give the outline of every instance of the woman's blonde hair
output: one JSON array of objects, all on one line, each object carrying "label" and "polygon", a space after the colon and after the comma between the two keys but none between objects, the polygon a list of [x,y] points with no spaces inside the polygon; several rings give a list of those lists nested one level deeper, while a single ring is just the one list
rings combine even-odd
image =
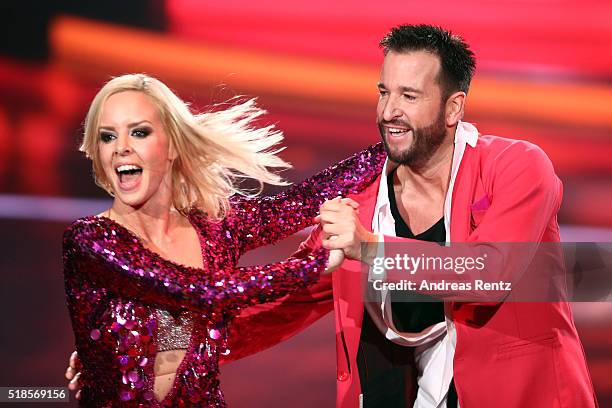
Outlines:
[{"label": "woman's blonde hair", "polygon": [[[276,146],[283,138],[283,134],[272,125],[264,127],[254,127],[252,122],[266,112],[255,105],[255,100],[251,99],[223,110],[194,114],[190,111],[189,106],[176,95],[162,82],[145,74],[127,74],[112,79],[103,86],[93,99],[85,120],[83,141],[80,149],[92,160],[95,183],[113,195],[112,190],[103,170],[98,153],[99,137],[99,123],[102,106],[111,95],[125,91],[139,91],[149,96],[158,108],[163,124],[177,155],[172,167],[172,194],[174,207],[184,214],[192,208],[197,208],[207,213],[210,218],[221,219],[229,210],[229,197],[235,194],[256,195],[262,191],[264,183],[279,185],[287,184],[278,174],[271,172],[269,168],[286,169],[292,166],[276,155],[285,148]],[[254,193],[239,188],[236,182],[245,179],[255,179],[259,184],[259,189]]]}]

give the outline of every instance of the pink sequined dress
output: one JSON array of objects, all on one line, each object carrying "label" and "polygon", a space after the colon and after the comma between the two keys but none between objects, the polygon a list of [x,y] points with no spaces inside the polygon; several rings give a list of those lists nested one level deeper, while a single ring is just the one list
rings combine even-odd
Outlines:
[{"label": "pink sequined dress", "polygon": [[[227,355],[227,327],[241,308],[274,300],[316,281],[326,265],[327,253],[324,249],[298,253],[283,261],[262,266],[236,267],[239,257],[248,250],[273,243],[311,225],[323,200],[361,191],[380,174],[386,157],[382,144],[377,144],[274,196],[252,199],[238,197],[231,200],[231,211],[222,221],[212,222],[199,210],[189,212],[189,218],[199,235],[205,267],[201,270],[174,263],[145,248],[137,236],[109,218],[92,216],[79,219],[66,229],[63,240],[63,258],[67,301],[82,367],[80,381],[82,388],[81,406],[178,407],[183,406],[226,407],[219,383],[219,355]],[[191,315],[187,333],[186,354],[178,369],[172,389],[161,403],[153,395],[155,356],[161,346],[160,310],[171,316]]]}]

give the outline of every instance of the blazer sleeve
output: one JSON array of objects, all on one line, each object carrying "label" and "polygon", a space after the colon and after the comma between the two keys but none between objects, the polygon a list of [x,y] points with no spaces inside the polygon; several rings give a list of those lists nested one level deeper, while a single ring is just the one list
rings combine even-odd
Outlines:
[{"label": "blazer sleeve", "polygon": [[[329,274],[321,277],[319,281],[311,286],[272,302],[243,309],[229,325],[228,338],[230,354],[220,356],[221,363],[233,361],[272,347],[296,335],[333,310],[332,276]],[[300,246],[298,252],[320,246],[320,228],[316,228]]]}]

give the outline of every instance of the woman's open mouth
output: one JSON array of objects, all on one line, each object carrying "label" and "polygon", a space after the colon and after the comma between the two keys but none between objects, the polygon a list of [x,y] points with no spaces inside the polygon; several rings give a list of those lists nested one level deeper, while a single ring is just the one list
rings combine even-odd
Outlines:
[{"label": "woman's open mouth", "polygon": [[118,175],[119,183],[119,187],[123,190],[132,190],[136,188],[139,184],[142,176],[143,170],[142,168],[136,165],[132,164],[125,164],[119,166],[115,168],[116,174]]}]

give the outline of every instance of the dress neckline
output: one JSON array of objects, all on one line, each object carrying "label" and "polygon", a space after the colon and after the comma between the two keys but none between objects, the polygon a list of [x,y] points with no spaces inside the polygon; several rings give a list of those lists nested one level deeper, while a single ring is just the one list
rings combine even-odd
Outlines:
[{"label": "dress neckline", "polygon": [[153,257],[161,261],[174,267],[178,267],[193,271],[205,272],[206,260],[204,250],[204,238],[199,230],[196,226],[192,217],[193,211],[190,211],[186,217],[196,232],[198,238],[203,268],[189,266],[166,258],[157,252],[145,246],[140,237],[126,226],[115,220],[104,215],[92,215],[86,218],[91,218],[105,222],[116,227],[122,231],[144,251]]}]

